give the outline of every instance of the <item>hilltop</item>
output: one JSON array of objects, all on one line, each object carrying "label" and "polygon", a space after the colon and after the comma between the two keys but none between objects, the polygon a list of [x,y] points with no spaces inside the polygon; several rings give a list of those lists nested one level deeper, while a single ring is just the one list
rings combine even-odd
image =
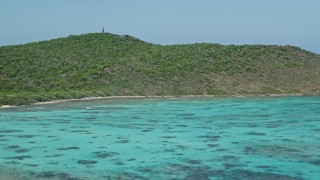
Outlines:
[{"label": "hilltop", "polygon": [[134,37],[126,35],[92,33],[38,42],[21,45],[0,47],[0,105],[17,105],[59,99],[79,98],[97,96],[132,96],[141,95],[155,96],[172,95],[176,96],[185,95],[216,95],[220,96],[243,95],[296,94],[320,94],[320,56],[297,47],[291,46],[259,45],[225,45],[202,43],[197,44],[175,45],[164,46],[145,42]]}]

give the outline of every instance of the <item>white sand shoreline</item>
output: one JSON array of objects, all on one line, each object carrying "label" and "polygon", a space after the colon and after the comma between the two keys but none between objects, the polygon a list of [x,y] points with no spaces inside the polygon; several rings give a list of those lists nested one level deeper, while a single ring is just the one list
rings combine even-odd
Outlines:
[{"label": "white sand shoreline", "polygon": [[[64,102],[81,101],[91,100],[110,99],[131,99],[138,98],[136,99],[143,98],[235,98],[254,97],[272,97],[291,96],[305,96],[302,94],[262,94],[260,95],[231,95],[227,96],[215,95],[191,95],[171,96],[116,96],[88,97],[77,99],[65,99],[48,101],[42,102],[38,102],[30,104],[31,105],[40,105],[58,103]],[[6,105],[2,105],[0,108],[5,108],[20,107],[18,106]],[[24,106],[26,105],[22,105],[20,106]]]}]

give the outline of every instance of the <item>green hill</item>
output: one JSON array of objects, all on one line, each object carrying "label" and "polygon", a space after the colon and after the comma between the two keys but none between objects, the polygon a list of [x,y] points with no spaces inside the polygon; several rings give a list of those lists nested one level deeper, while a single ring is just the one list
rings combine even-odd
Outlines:
[{"label": "green hill", "polygon": [[233,45],[224,45],[203,43],[199,44],[175,45],[164,46],[148,43],[127,35],[123,36],[111,34],[102,34],[94,33],[20,45],[0,47],[0,105],[10,104],[17,105],[59,99],[79,98],[91,96],[146,95],[221,95],[225,96],[234,95],[291,94],[297,93],[306,94],[320,94],[320,56],[316,54],[291,46],[243,45],[239,46]]}]

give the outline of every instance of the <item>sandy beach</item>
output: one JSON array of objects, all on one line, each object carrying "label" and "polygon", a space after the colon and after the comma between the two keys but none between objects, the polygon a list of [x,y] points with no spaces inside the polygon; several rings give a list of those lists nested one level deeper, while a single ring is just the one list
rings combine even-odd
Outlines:
[{"label": "sandy beach", "polygon": [[[271,97],[290,96],[305,96],[302,94],[262,94],[258,95],[230,95],[226,96],[216,95],[193,95],[173,96],[115,96],[95,97],[87,97],[79,99],[65,99],[48,101],[42,102],[37,102],[29,105],[40,105],[58,103],[63,102],[82,101],[90,100],[109,99],[123,99],[128,98],[132,99],[137,98],[235,98],[254,97]],[[0,108],[7,108],[18,107],[16,106],[6,105],[2,105]],[[23,106],[27,106],[25,105],[20,105]]]}]

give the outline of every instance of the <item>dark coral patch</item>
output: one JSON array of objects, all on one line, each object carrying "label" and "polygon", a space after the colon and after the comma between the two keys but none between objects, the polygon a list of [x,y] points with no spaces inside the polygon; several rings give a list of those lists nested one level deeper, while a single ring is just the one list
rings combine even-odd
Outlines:
[{"label": "dark coral patch", "polygon": [[5,164],[21,164],[17,161],[7,161],[9,162],[5,162]]},{"label": "dark coral patch", "polygon": [[34,176],[41,179],[53,179],[70,180],[80,180],[82,179],[75,178],[70,176],[69,174],[65,173],[56,173],[52,171],[48,171],[39,173],[30,172],[30,175]]},{"label": "dark coral patch", "polygon": [[71,122],[69,121],[56,121],[55,123],[63,124],[67,124]]},{"label": "dark coral patch", "polygon": [[248,135],[261,136],[265,136],[266,134],[265,133],[255,132],[250,132],[245,135]]},{"label": "dark coral patch", "polygon": [[37,125],[44,126],[49,126],[51,124],[44,123],[40,123]]},{"label": "dark coral patch", "polygon": [[308,163],[314,164],[312,165],[320,166],[320,159],[318,160],[311,161]]},{"label": "dark coral patch", "polygon": [[105,159],[106,158],[112,157],[118,154],[119,153],[113,152],[108,152],[102,151],[100,152],[94,152],[95,155],[96,153],[96,157],[99,158]]},{"label": "dark coral patch", "polygon": [[207,144],[208,147],[217,147],[221,145],[215,144]]},{"label": "dark coral patch", "polygon": [[90,128],[90,126],[72,126],[69,128]]},{"label": "dark coral patch", "polygon": [[188,149],[188,146],[181,145],[177,145],[174,147],[178,150],[184,150]]},{"label": "dark coral patch", "polygon": [[19,135],[16,137],[23,138],[33,138],[35,136],[33,135]]},{"label": "dark coral patch", "polygon": [[49,138],[55,138],[59,136],[57,136],[46,136]]},{"label": "dark coral patch", "polygon": [[177,127],[189,127],[186,125],[177,125]]},{"label": "dark coral patch", "polygon": [[16,149],[15,152],[18,153],[25,153],[31,151],[28,149]]},{"label": "dark coral patch", "polygon": [[101,149],[107,149],[109,147],[103,146],[101,146],[97,148]]},{"label": "dark coral patch", "polygon": [[173,153],[176,152],[176,149],[172,148],[166,148],[168,149],[164,149],[163,152],[169,153]]},{"label": "dark coral patch", "polygon": [[172,139],[177,137],[175,136],[160,136],[160,138],[168,139]]},{"label": "dark coral patch", "polygon": [[22,166],[31,167],[38,167],[40,165],[36,164],[25,164]]},{"label": "dark coral patch", "polygon": [[63,154],[53,154],[55,155],[50,155],[44,157],[61,157],[65,155]]},{"label": "dark coral patch", "polygon": [[6,129],[2,130],[0,130],[0,133],[10,133],[23,132],[22,130]]},{"label": "dark coral patch", "polygon": [[218,139],[216,138],[221,138],[221,136],[215,135],[203,135],[205,136],[200,136],[198,137],[207,138],[213,138]]},{"label": "dark coral patch", "polygon": [[121,162],[116,162],[115,165],[120,166],[122,166],[126,164],[122,162]]},{"label": "dark coral patch", "polygon": [[77,150],[81,148],[78,147],[67,147],[63,148],[59,148],[56,150]]},{"label": "dark coral patch", "polygon": [[76,163],[83,165],[88,165],[95,164],[99,161],[91,160],[80,160]]},{"label": "dark coral patch", "polygon": [[27,155],[23,156],[18,156],[6,158],[8,159],[21,160],[33,158],[31,156]]},{"label": "dark coral patch", "polygon": [[81,134],[82,133],[89,134],[90,132],[91,131],[83,130],[71,130],[73,131],[69,131],[75,133],[80,133]]},{"label": "dark coral patch", "polygon": [[196,163],[196,165],[201,164],[201,160],[193,160],[189,159],[185,161],[186,163],[195,165]]},{"label": "dark coral patch", "polygon": [[152,129],[147,129],[145,130],[140,131],[142,132],[152,132],[154,130]]},{"label": "dark coral patch", "polygon": [[129,143],[131,141],[127,140],[120,140],[122,141],[118,141],[115,143],[126,144],[124,143]]},{"label": "dark coral patch", "polygon": [[8,149],[17,149],[21,147],[18,145],[11,145],[6,148]]},{"label": "dark coral patch", "polygon": [[161,121],[153,120],[149,120],[149,122],[156,123]]},{"label": "dark coral patch", "polygon": [[215,150],[218,151],[223,152],[228,150],[229,149],[222,148]]}]

